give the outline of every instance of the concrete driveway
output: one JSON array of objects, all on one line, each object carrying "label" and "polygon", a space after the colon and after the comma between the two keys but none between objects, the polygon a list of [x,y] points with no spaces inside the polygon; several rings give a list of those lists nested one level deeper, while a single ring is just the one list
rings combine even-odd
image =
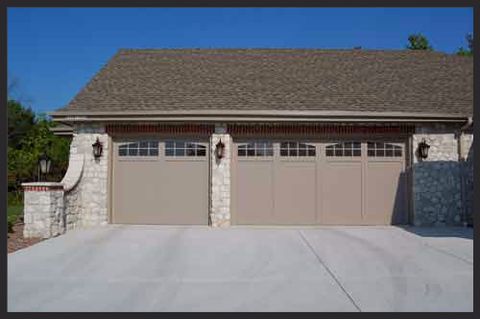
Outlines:
[{"label": "concrete driveway", "polygon": [[422,228],[371,227],[255,228],[234,227],[227,229],[213,229],[197,227],[133,226],[110,225],[106,227],[87,230],[77,230],[8,255],[8,311],[267,311],[473,311],[473,242],[471,229],[453,228],[426,229]]}]

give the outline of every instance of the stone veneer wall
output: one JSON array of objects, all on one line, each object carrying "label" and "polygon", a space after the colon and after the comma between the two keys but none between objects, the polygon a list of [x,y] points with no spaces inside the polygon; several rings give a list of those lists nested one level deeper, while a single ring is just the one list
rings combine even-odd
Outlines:
[{"label": "stone veneer wall", "polygon": [[[211,181],[210,194],[210,219],[212,227],[221,227],[230,226],[231,213],[230,210],[230,200],[231,184],[230,177],[232,140],[229,134],[224,133],[224,128],[220,128],[216,131],[222,133],[212,133],[210,140]],[[225,147],[224,157],[222,159],[218,160],[215,155],[216,144],[221,140]]]},{"label": "stone veneer wall", "polygon": [[81,219],[81,194],[80,187],[74,187],[73,189],[65,193],[64,206],[66,226],[66,229],[69,230],[73,229],[79,226],[79,222]]},{"label": "stone veneer wall", "polygon": [[24,191],[24,225],[23,236],[26,238],[34,237],[49,238],[65,233],[63,184],[59,183],[37,182],[35,183],[26,183],[22,184]]},{"label": "stone veneer wall", "polygon": [[[84,154],[83,172],[79,182],[74,188],[65,193],[65,212],[67,224],[67,229],[100,225],[108,223],[108,212],[107,208],[108,198],[108,176],[109,146],[109,139],[103,126],[84,125],[80,125],[74,128],[74,133],[70,148],[70,154]],[[94,158],[92,150],[92,144],[96,142],[97,136],[103,145],[103,155],[98,159]]]},{"label": "stone veneer wall", "polygon": [[464,176],[464,192],[465,196],[464,201],[465,206],[466,222],[471,225],[473,224],[473,208],[474,194],[473,190],[474,176],[474,169],[473,134],[471,133],[461,135],[462,151],[462,155],[463,163],[462,168]]},{"label": "stone veneer wall", "polygon": [[[459,159],[458,138],[455,133],[436,132],[434,128],[430,129],[424,128],[419,130],[413,135],[412,144],[414,156],[413,159],[413,177],[414,225],[422,226],[462,225],[465,218],[464,212],[468,205],[464,199],[462,192],[466,192],[468,187],[464,189],[462,186],[462,179],[464,175],[468,171]],[[424,139],[430,146],[428,159],[420,160],[416,154],[417,144]],[[471,173],[473,177],[473,169]]]},{"label": "stone veneer wall", "polygon": [[[25,224],[24,237],[38,237],[49,238],[60,234],[67,230],[100,225],[108,223],[108,212],[107,208],[108,198],[107,188],[108,184],[109,138],[102,126],[81,126],[74,127],[74,133],[70,148],[69,168],[65,177],[61,183],[27,183],[23,184],[25,192],[24,201],[24,216]],[[103,146],[103,155],[98,159],[94,159],[92,145],[98,137]]]},{"label": "stone veneer wall", "polygon": [[[79,125],[75,128],[70,150],[71,154],[70,163],[73,171],[77,171],[79,180],[70,188],[60,183],[61,189],[54,185],[46,188],[29,188],[31,183],[25,184],[25,237],[42,237],[46,238],[58,235],[69,229],[100,225],[108,223],[108,184],[109,138],[102,126]],[[419,160],[417,156],[413,156],[413,193],[414,217],[413,221],[415,225],[461,225],[465,220],[471,222],[473,210],[473,134],[460,135],[462,155],[465,159],[459,158],[458,136],[450,129],[437,130],[425,127],[416,131],[412,138],[412,146],[415,151],[418,144],[423,138],[431,145],[427,160]],[[230,226],[232,137],[226,133],[225,126],[218,125],[210,138],[210,222],[213,227]],[[98,137],[103,145],[103,156],[96,161],[92,153],[92,145]],[[221,139],[225,146],[225,156],[219,160],[215,156],[216,143]],[[83,165],[80,169],[75,165]]]}]

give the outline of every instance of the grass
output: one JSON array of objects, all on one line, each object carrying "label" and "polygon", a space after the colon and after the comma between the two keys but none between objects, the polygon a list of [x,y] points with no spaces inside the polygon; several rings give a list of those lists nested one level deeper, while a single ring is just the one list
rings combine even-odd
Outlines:
[{"label": "grass", "polygon": [[23,213],[23,205],[12,205],[7,207],[7,218],[8,228],[8,232],[11,232],[13,226],[19,218]]}]

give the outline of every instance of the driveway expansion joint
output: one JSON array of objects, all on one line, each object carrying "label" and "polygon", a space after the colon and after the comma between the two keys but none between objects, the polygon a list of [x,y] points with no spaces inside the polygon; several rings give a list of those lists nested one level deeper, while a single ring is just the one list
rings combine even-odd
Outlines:
[{"label": "driveway expansion joint", "polygon": [[316,258],[317,260],[322,266],[329,274],[334,280],[343,292],[354,306],[359,312],[362,312],[361,308],[360,308],[354,300],[350,293],[344,287],[336,276],[325,263],[322,259],[317,253],[305,236],[301,230],[298,230],[298,232],[303,241]]},{"label": "driveway expansion joint", "polygon": [[[447,250],[440,248],[434,246],[425,241],[426,240],[421,239],[421,245],[422,245],[429,248],[442,254],[447,255],[454,258],[462,261],[472,266],[473,266],[473,261],[471,261],[467,259],[460,256],[456,255],[452,253]],[[404,238],[407,238],[407,236],[415,236],[411,234],[406,234],[406,233],[402,231],[401,234]]]}]

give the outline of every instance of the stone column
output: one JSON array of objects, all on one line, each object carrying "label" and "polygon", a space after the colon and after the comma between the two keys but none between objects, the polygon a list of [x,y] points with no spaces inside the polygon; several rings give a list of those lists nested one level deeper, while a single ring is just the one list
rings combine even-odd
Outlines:
[{"label": "stone column", "polygon": [[474,174],[473,168],[474,163],[473,142],[473,133],[464,133],[460,135],[459,141],[461,144],[461,174],[462,180],[462,197],[464,205],[463,209],[464,219],[464,223],[469,225],[473,225],[473,207],[474,195],[473,188],[474,178],[473,180]]},{"label": "stone column", "polygon": [[430,145],[429,154],[427,159],[421,160],[415,154],[413,160],[414,225],[421,226],[430,226],[461,225],[462,215],[462,207],[460,173],[457,140],[454,133],[442,134],[431,132],[419,132],[413,135],[413,151],[414,155],[418,145],[423,139]]},{"label": "stone column", "polygon": [[22,184],[24,191],[24,229],[23,234],[25,238],[35,237],[48,238],[56,236],[65,233],[64,196],[64,192],[62,183],[41,182],[35,183],[26,183]]},{"label": "stone column", "polygon": [[[212,227],[226,227],[230,226],[231,213],[230,212],[230,202],[231,182],[230,184],[231,157],[232,143],[231,136],[227,134],[225,126],[217,126],[214,134],[211,135],[210,142],[210,161],[211,173],[210,178],[211,182],[210,191],[210,219]],[[225,147],[224,157],[218,160],[215,155],[216,144],[221,140]]]},{"label": "stone column", "polygon": [[[108,213],[107,209],[108,197],[107,187],[108,183],[109,139],[106,133],[103,125],[84,124],[75,127],[72,141],[70,149],[70,158],[81,155],[82,159],[82,164],[81,175],[75,186],[68,190],[66,194],[66,212],[68,224],[68,228],[84,228],[108,224]],[[103,153],[101,157],[96,160],[93,155],[92,146],[98,137],[103,146]]]}]

